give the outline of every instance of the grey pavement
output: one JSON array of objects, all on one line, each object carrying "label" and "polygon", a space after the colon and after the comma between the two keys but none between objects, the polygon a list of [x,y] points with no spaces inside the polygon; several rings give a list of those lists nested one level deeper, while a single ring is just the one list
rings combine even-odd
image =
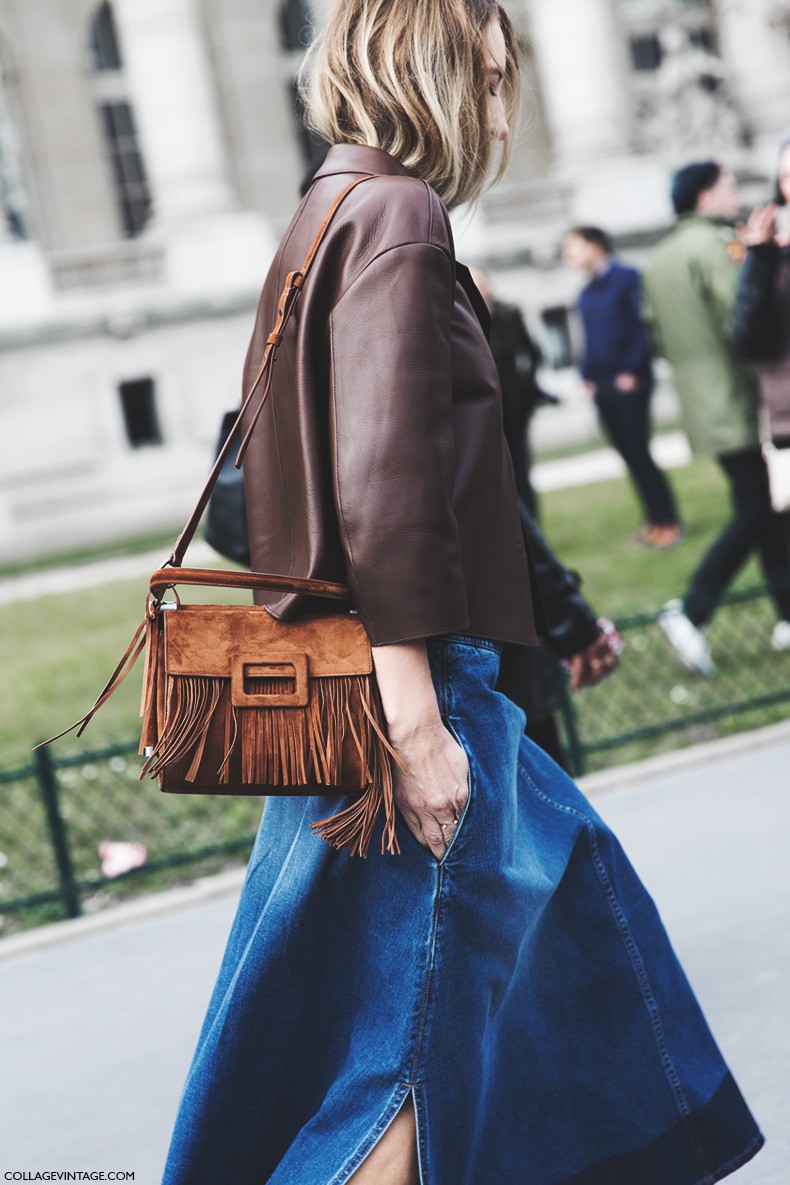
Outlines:
[{"label": "grey pavement", "polygon": [[[157,1185],[177,1100],[231,920],[240,878],[233,874],[210,890],[179,891],[84,922],[64,923],[41,934],[0,944],[0,1171],[134,1170],[136,1185]],[[599,810],[616,831],[656,901],[719,1042],[769,1140],[765,1151],[732,1178],[739,1185],[786,1185],[790,1174],[790,1029],[786,1017],[787,982],[790,976],[790,880],[786,844],[790,828],[790,729],[787,725],[632,767],[627,772],[595,776],[585,783]]]}]

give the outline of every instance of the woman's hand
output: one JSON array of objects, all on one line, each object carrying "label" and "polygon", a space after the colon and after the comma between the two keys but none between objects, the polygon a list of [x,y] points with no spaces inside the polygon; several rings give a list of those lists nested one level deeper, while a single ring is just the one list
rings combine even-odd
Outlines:
[{"label": "woman's hand", "polygon": [[442,722],[430,673],[425,642],[410,642],[372,648],[379,689],[388,726],[389,740],[403,763],[404,769],[393,766],[395,800],[407,825],[419,844],[429,849],[437,859],[441,859],[449,846],[468,797],[468,762],[465,752]]},{"label": "woman's hand", "polygon": [[777,207],[773,202],[763,206],[758,206],[754,208],[745,226],[739,234],[740,241],[747,247],[752,247],[773,242],[776,232],[776,223]]},{"label": "woman's hand", "polygon": [[574,692],[586,687],[594,686],[615,669],[619,662],[616,650],[607,636],[603,633],[587,647],[564,663],[571,678],[571,691]]},{"label": "woman's hand", "polygon": [[465,753],[439,719],[438,724],[427,724],[418,728],[408,737],[394,737],[390,730],[390,740],[406,767],[406,771],[394,767],[395,800],[410,830],[419,843],[428,848],[438,860],[443,857],[452,839],[468,797],[468,761]]}]

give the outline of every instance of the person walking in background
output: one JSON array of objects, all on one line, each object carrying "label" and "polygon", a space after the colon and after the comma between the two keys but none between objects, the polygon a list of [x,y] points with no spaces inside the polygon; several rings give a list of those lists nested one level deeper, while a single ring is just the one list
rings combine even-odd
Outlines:
[{"label": "person walking in background", "polygon": [[471,276],[486,304],[490,319],[489,344],[498,372],[502,393],[504,431],[513,462],[518,496],[526,504],[533,517],[538,515],[538,500],[530,479],[532,455],[529,437],[530,422],[539,405],[559,402],[557,397],[543,391],[537,380],[537,372],[542,360],[540,350],[530,334],[520,307],[496,299],[488,273],[480,267],[471,267]]},{"label": "person walking in background", "polygon": [[642,504],[646,520],[636,535],[641,543],[659,551],[675,546],[681,540],[682,532],[670,483],[650,453],[650,403],[653,387],[652,361],[648,335],[642,317],[641,278],[637,270],[613,258],[611,238],[598,227],[578,226],[567,232],[563,245],[563,260],[567,265],[582,270],[589,278],[577,302],[584,330],[584,346],[581,369],[586,388],[593,397],[604,432],[623,459]]},{"label": "person walking in background", "polygon": [[[790,135],[780,145],[778,176],[775,201],[754,210],[741,238],[749,250],[739,281],[732,335],[733,346],[741,357],[759,364],[760,395],[764,414],[764,431],[770,446],[787,454],[782,460],[790,466]],[[781,621],[775,628],[774,645],[781,649],[790,648],[790,624]],[[782,518],[786,546],[790,549],[790,512],[785,511]]]},{"label": "person walking in background", "polygon": [[582,593],[580,575],[565,568],[541,531],[524,502],[520,500],[519,505],[523,533],[531,554],[545,618],[540,624],[540,646],[511,648],[504,653],[496,688],[526,712],[525,734],[564,769],[569,769],[569,760],[561,739],[556,717],[566,701],[565,680],[560,663],[566,668],[571,693],[593,686],[615,670],[623,642],[612,623],[597,616]]},{"label": "person walking in background", "polygon": [[735,176],[713,160],[688,164],[673,176],[671,195],[678,220],[654,253],[645,275],[646,310],[656,349],[671,362],[687,435],[694,455],[714,455],[730,486],[733,516],[703,558],[683,598],[669,601],[659,617],[659,625],[682,664],[689,669],[710,677],[717,671],[702,627],[709,621],[720,599],[753,550],[757,550],[780,619],[772,635],[772,646],[784,649],[790,621],[790,590],[787,586],[788,559],[778,516],[772,511],[767,474],[759,443],[757,382],[753,371],[736,357],[730,339],[743,249],[734,227],[741,205]]}]

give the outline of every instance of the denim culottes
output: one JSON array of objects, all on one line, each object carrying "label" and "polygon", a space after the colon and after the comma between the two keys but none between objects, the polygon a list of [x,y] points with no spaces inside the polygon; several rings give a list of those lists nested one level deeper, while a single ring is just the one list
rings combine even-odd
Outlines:
[{"label": "denim culottes", "polygon": [[764,1142],[713,1039],[656,910],[614,836],[568,777],[523,734],[524,714],[495,689],[500,647],[482,639],[448,636],[429,641],[429,657],[443,719],[470,757],[470,797],[449,849],[440,863],[398,822],[401,856],[381,856],[375,838],[366,861],[334,850],[311,834],[309,824],[338,808],[338,798],[272,798],[266,804],[235,919],[180,1104],[164,1181],[173,1185],[343,1185],[371,1150],[410,1094],[416,1111],[422,1185],[712,1185],[749,1160]]}]

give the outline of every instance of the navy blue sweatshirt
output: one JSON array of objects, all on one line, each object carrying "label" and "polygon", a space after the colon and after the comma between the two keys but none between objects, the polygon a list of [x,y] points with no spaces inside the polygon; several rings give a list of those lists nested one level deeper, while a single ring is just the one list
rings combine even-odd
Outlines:
[{"label": "navy blue sweatshirt", "polygon": [[610,386],[617,375],[623,373],[635,374],[646,384],[651,378],[651,353],[647,330],[641,316],[641,275],[636,269],[613,260],[606,271],[590,280],[579,295],[578,306],[583,322],[585,343],[581,367],[583,377],[599,386]]}]

